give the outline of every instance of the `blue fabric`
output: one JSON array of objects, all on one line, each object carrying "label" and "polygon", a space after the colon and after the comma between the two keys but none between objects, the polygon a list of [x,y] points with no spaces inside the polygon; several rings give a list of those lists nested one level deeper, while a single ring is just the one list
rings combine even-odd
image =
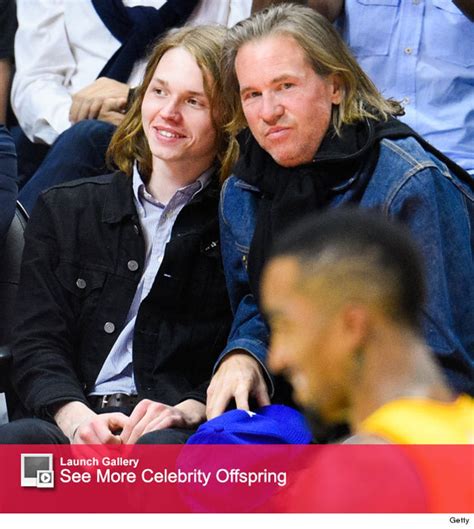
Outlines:
[{"label": "blue fabric", "polygon": [[0,247],[8,230],[14,215],[18,190],[17,185],[17,159],[14,142],[5,126],[0,125],[0,221]]},{"label": "blue fabric", "polygon": [[190,437],[187,444],[309,444],[312,439],[312,434],[303,415],[294,409],[283,405],[270,405],[257,409],[254,413],[238,409],[229,411],[201,425],[195,434]]},{"label": "blue fabric", "polygon": [[125,7],[122,0],[92,0],[94,8],[106,27],[122,45],[106,64],[98,76],[111,78],[121,82],[127,82],[135,62],[145,56],[150,45],[167,30],[184,24],[198,3],[198,0],[169,0],[159,9],[145,6]]},{"label": "blue fabric", "polygon": [[[471,186],[454,176],[443,163],[423,149],[415,139],[382,140],[378,160],[362,197],[357,201],[363,207],[376,209],[405,223],[411,231],[425,259],[428,290],[428,297],[422,317],[425,338],[440,362],[449,381],[456,390],[474,394],[474,268],[472,254],[474,243],[474,193]],[[222,253],[226,278],[234,319],[227,345],[220,357],[217,364],[232,350],[242,348],[254,356],[264,368],[269,337],[269,332],[250,291],[247,272],[247,258],[254,231],[260,194],[258,189],[233,176],[224,183],[221,196],[220,215]],[[328,207],[335,207],[353,201],[353,188],[346,188],[334,196]],[[361,171],[369,170],[364,166]]]},{"label": "blue fabric", "polygon": [[384,96],[400,100],[405,107],[406,114],[400,118],[436,147],[474,175],[474,24],[449,0],[419,0],[415,2],[398,0],[346,0],[343,14],[338,22],[343,37],[356,57],[360,65],[373,81]]},{"label": "blue fabric", "polygon": [[105,161],[105,154],[114,131],[116,127],[109,123],[97,120],[84,120],[72,126],[61,134],[50,148],[48,153],[41,165],[20,191],[19,200],[28,212],[31,213],[40,193],[55,185],[85,177],[98,176],[107,172]]},{"label": "blue fabric", "polygon": [[49,146],[44,144],[36,143],[31,142],[19,125],[11,127],[10,131],[14,141],[17,155],[17,173],[16,180],[20,190],[24,184],[30,180],[32,176],[38,169],[48,152]]}]

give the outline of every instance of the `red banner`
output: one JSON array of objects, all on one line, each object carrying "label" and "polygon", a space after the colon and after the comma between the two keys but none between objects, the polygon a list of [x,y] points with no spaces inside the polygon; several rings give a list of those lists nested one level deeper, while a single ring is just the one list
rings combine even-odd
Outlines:
[{"label": "red banner", "polygon": [[2,445],[0,449],[0,513],[56,512],[67,513],[183,513],[192,512],[381,513],[466,513],[474,511],[474,446],[321,445],[271,445],[249,446],[236,445],[134,446],[22,446]]}]

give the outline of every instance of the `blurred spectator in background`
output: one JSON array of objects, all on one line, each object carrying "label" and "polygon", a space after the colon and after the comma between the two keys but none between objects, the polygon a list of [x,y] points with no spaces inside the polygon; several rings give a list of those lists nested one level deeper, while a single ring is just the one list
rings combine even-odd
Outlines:
[{"label": "blurred spectator in background", "polygon": [[[395,1],[385,5],[370,5],[350,0],[345,2],[341,25],[342,34],[362,67],[384,95],[401,101],[405,109],[405,115],[400,118],[411,126],[428,141],[468,171],[474,176],[474,23],[451,0],[437,0]],[[378,31],[368,31],[376,20]],[[474,10],[472,1],[470,11]]]}]

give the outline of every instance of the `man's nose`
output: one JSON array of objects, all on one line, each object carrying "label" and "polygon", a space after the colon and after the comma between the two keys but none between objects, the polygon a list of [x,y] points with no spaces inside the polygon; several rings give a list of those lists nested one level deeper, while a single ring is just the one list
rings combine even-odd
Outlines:
[{"label": "man's nose", "polygon": [[169,99],[166,103],[160,110],[160,114],[164,119],[176,121],[179,119],[179,106],[177,101],[173,99]]},{"label": "man's nose", "polygon": [[276,95],[272,93],[262,94],[262,104],[260,112],[260,116],[262,120],[269,124],[275,124],[281,117],[285,111],[283,105],[279,101]]}]

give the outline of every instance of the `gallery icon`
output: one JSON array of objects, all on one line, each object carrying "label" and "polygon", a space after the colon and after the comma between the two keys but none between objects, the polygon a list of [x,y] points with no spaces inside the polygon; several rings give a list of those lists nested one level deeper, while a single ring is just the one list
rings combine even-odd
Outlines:
[{"label": "gallery icon", "polygon": [[54,481],[53,458],[52,454],[21,454],[21,486],[24,487],[50,488],[54,488]]}]

